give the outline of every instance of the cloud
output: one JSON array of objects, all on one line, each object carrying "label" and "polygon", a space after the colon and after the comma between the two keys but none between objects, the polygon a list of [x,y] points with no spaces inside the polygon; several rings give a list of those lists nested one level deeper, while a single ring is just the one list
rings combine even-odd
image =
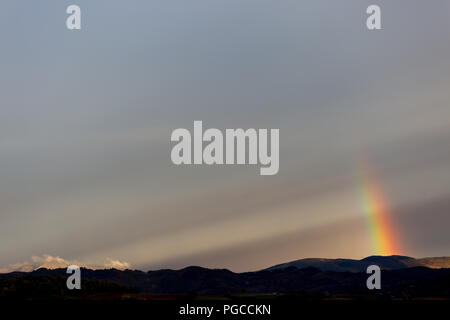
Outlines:
[{"label": "cloud", "polygon": [[106,268],[112,268],[121,270],[128,269],[130,268],[130,264],[127,262],[123,262],[118,260],[114,260],[108,257],[107,259],[106,257],[106,262],[104,266]]},{"label": "cloud", "polygon": [[31,264],[27,262],[22,262],[24,263],[18,263],[10,265],[6,268],[0,268],[0,273],[7,273],[15,271],[25,272],[29,272],[33,270],[34,269],[32,265]]},{"label": "cloud", "polygon": [[122,270],[131,268],[131,266],[128,262],[124,262],[119,260],[115,260],[108,257],[106,259],[103,263],[99,264],[94,264],[81,262],[76,260],[67,260],[58,256],[53,256],[45,254],[41,256],[32,256],[30,261],[24,261],[26,262],[12,264],[4,268],[0,268],[0,273],[8,273],[16,271],[23,272],[30,272],[42,268],[53,269],[62,268],[66,268],[71,265],[75,265],[86,268],[94,270],[103,269],[113,269],[111,268]]}]

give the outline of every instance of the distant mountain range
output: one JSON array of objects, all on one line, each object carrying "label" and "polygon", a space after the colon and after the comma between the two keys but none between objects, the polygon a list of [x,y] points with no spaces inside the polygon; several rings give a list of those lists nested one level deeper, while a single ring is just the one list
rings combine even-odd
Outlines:
[{"label": "distant mountain range", "polygon": [[416,259],[411,257],[394,255],[392,256],[371,256],[360,260],[346,259],[334,259],[312,258],[302,259],[276,265],[265,270],[284,269],[290,267],[295,267],[299,269],[310,267],[314,267],[323,271],[350,272],[365,272],[368,266],[374,264],[379,266],[383,270],[395,270],[414,267],[424,267],[437,269],[440,268],[450,268],[450,257],[435,257]]},{"label": "distant mountain range", "polygon": [[[192,293],[201,294],[272,293],[285,294],[296,293],[348,297],[374,295],[425,297],[441,297],[450,298],[450,257],[419,259],[400,256],[372,256],[361,260],[339,259],[304,259],[277,265],[261,271],[240,273],[234,273],[225,269],[210,269],[198,267],[189,267],[179,270],[164,270],[150,271],[106,269],[102,270],[82,269],[82,279],[85,289],[81,294],[95,295],[109,293],[132,292],[136,294],[185,294]],[[10,295],[29,298],[47,296],[59,296],[62,291],[67,293],[65,281],[68,277],[64,268],[52,269],[40,268],[31,272],[14,272],[0,275],[0,298]],[[382,270],[382,291],[369,291],[366,287],[366,267],[372,264],[378,264]]]},{"label": "distant mountain range", "polygon": [[[360,260],[348,259],[305,258],[275,265],[263,270],[269,270],[284,269],[290,267],[294,267],[301,269],[311,267],[316,268],[322,271],[351,272],[365,272],[368,266],[374,264],[378,265],[382,270],[394,270],[415,267],[424,267],[436,269],[443,268],[450,268],[450,257],[431,257],[418,259],[406,256],[393,255],[391,256],[370,256]],[[48,269],[50,270],[67,268],[71,264],[63,259],[59,259],[54,261],[39,263],[31,263],[23,265],[14,271],[23,272],[30,272],[42,269]],[[88,266],[82,265],[82,268],[94,270],[111,269],[103,266]]]}]

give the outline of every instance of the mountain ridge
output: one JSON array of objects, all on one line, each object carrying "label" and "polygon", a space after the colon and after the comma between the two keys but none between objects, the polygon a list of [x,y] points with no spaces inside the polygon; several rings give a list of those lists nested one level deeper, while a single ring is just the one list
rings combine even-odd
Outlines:
[{"label": "mountain ridge", "polygon": [[[89,295],[129,293],[135,292],[138,296],[147,294],[180,295],[207,295],[248,294],[317,295],[332,297],[354,297],[383,295],[402,298],[407,297],[441,297],[450,300],[450,268],[436,268],[440,266],[447,266],[450,261],[448,257],[425,258],[419,259],[403,256],[370,256],[360,260],[344,259],[302,259],[257,271],[238,273],[225,269],[210,269],[197,266],[191,266],[176,270],[167,269],[147,271],[125,269],[121,270],[112,268],[94,270],[82,267],[81,271],[82,285],[89,290],[67,293],[74,295]],[[30,272],[16,272],[0,274],[0,297],[15,297],[34,298],[43,296],[52,297],[59,297],[61,292],[67,292],[66,281],[68,276],[65,268],[50,269],[39,268]],[[382,270],[382,289],[376,292],[367,289],[366,282],[368,276],[364,267],[373,264],[379,265]],[[322,270],[313,265],[335,270]],[[422,264],[432,265],[434,268],[427,267]]]},{"label": "mountain ridge", "polygon": [[395,270],[416,267],[425,267],[433,269],[450,268],[450,257],[436,257],[418,258],[418,259],[407,256],[396,255],[384,256],[372,255],[359,260],[338,258],[334,259],[322,258],[309,258],[301,259],[279,264],[270,267],[262,270],[271,270],[282,269],[290,267],[294,267],[300,269],[309,267],[313,267],[323,271],[348,272],[364,272],[370,264],[377,264],[381,269],[388,270]]},{"label": "mountain ridge", "polygon": [[[414,258],[409,256],[395,255],[386,256],[372,255],[359,260],[355,259],[341,258],[304,258],[274,265],[257,271],[273,270],[294,267],[301,269],[311,267],[316,268],[322,271],[351,272],[365,272],[368,265],[375,264],[379,265],[381,269],[388,270],[394,270],[415,267],[425,267],[433,269],[450,268],[450,257],[446,256],[436,257]],[[45,269],[50,270],[66,268],[75,263],[69,263],[62,259],[63,262],[59,261],[55,262],[46,262],[38,264],[27,264],[22,266],[16,270],[12,270],[7,272],[0,272],[0,275],[15,272],[22,272],[27,273],[36,271],[40,269]],[[111,269],[124,270],[130,270],[130,268],[119,268],[104,266],[92,266],[81,264],[81,268],[93,270],[107,270]],[[188,268],[202,268],[204,267],[192,265],[177,270],[182,270]],[[228,270],[223,268],[203,268],[211,270]],[[174,270],[172,269],[161,269],[152,271]],[[135,271],[146,272],[144,271],[135,269]]]},{"label": "mountain ridge", "polygon": [[[437,297],[450,298],[450,269],[432,269],[425,267],[414,267],[402,269],[382,271],[382,289],[376,292],[367,289],[366,284],[367,276],[366,272],[346,272],[324,271],[311,267],[300,269],[291,266],[283,269],[268,270],[240,273],[235,273],[226,269],[210,269],[192,266],[177,270],[162,270],[150,271],[106,269],[102,270],[81,269],[82,285],[89,289],[90,294],[101,294],[106,290],[115,290],[122,287],[125,292],[135,292],[140,294],[193,295],[242,294],[314,294],[331,297],[349,297],[386,295],[394,297]],[[40,269],[30,273],[22,272],[16,272],[8,274],[0,274],[0,297],[11,294],[26,297],[33,295],[40,297],[44,294],[48,296],[59,296],[61,291],[66,291],[66,269]],[[81,290],[78,294],[86,294]]]}]

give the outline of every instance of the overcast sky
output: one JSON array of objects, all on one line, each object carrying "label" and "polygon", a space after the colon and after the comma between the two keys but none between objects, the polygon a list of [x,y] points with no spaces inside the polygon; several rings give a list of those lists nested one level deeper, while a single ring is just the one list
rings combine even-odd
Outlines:
[{"label": "overcast sky", "polygon": [[[360,184],[355,174],[362,165],[371,167],[390,208],[401,247],[399,254],[414,256],[450,255],[450,2],[445,0],[422,1],[246,0],[111,0],[43,1],[2,0],[0,18],[0,268],[46,254],[98,265],[107,258],[124,261],[135,268],[177,268],[189,265],[229,268],[234,271],[252,270],[303,257],[331,257],[362,258],[373,253],[361,203]],[[202,120],[204,128],[280,128],[280,170],[277,176],[259,176],[259,166],[175,166],[170,162],[171,132],[177,128],[193,129],[193,120]],[[367,5],[375,3],[382,7],[382,31],[367,31],[365,24]],[[75,2],[82,8],[82,31],[68,31],[65,26],[67,6]]]}]

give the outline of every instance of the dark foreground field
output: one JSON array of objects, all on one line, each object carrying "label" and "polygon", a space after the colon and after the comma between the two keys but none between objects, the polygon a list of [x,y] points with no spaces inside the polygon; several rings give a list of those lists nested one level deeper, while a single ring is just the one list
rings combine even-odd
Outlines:
[{"label": "dark foreground field", "polygon": [[113,269],[107,270],[92,270],[82,269],[81,290],[68,290],[66,284],[67,275],[64,269],[49,270],[42,269],[29,273],[18,273],[4,274],[0,276],[0,300],[158,300],[173,300],[179,297],[210,299],[256,296],[266,299],[277,299],[288,297],[305,300],[362,299],[391,300],[450,299],[450,269],[432,269],[424,267],[417,267],[395,270],[384,270],[381,274],[381,290],[369,290],[366,285],[368,274],[361,272],[346,272],[324,271],[310,267],[303,269],[289,267],[285,269],[265,270],[256,272],[236,273],[221,269],[208,269],[196,267],[189,267],[181,270],[164,270],[149,272],[127,270],[121,271]]}]

